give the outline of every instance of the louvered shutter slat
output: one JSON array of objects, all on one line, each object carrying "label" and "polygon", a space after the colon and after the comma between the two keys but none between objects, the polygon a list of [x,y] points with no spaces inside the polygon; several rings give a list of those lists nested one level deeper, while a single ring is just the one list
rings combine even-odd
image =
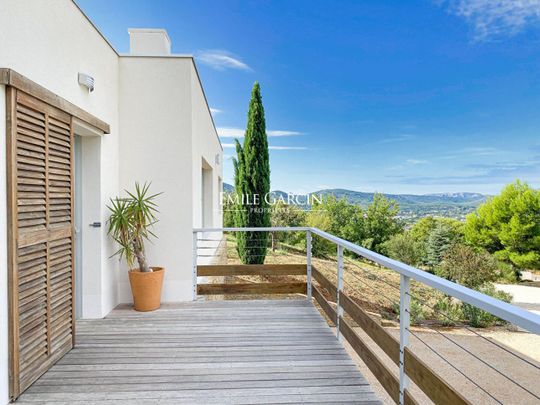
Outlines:
[{"label": "louvered shutter slat", "polygon": [[15,212],[14,225],[16,243],[14,247],[16,282],[13,286],[17,299],[17,318],[14,326],[18,329],[14,334],[16,355],[16,375],[12,375],[12,395],[18,396],[67,351],[73,346],[73,264],[72,197],[72,171],[73,163],[71,117],[61,111],[47,105],[17,90],[14,96],[12,135],[12,161],[14,165],[11,173],[13,202],[11,208]]}]

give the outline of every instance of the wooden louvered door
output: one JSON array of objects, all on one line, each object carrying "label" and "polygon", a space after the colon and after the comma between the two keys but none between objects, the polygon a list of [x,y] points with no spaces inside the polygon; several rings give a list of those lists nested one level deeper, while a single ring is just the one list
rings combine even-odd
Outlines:
[{"label": "wooden louvered door", "polygon": [[12,88],[7,88],[8,168],[9,241],[10,259],[10,366],[11,396],[15,398],[28,387],[53,364],[73,347],[74,331],[74,268],[73,201],[73,136],[71,116],[28,95]]}]

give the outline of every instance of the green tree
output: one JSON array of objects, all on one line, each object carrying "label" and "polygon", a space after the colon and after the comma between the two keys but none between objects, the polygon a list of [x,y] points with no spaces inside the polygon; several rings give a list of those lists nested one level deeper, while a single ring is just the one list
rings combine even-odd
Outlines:
[{"label": "green tree", "polygon": [[[235,191],[239,200],[234,215],[236,227],[270,227],[270,217],[269,206],[266,197],[270,191],[270,171],[268,145],[263,104],[259,85],[256,81],[253,87],[249,106],[247,128],[245,134],[243,147],[237,139],[236,146],[237,158],[233,160],[235,179]],[[266,255],[268,236],[268,232],[236,232],[238,254],[244,264],[263,264]]]},{"label": "green tree", "polygon": [[376,193],[372,203],[367,207],[363,223],[363,236],[362,245],[367,248],[379,252],[382,248],[382,244],[389,240],[394,235],[400,233],[403,229],[403,224],[398,220],[397,215],[399,211],[399,206],[395,201],[387,199],[383,194]]},{"label": "green tree", "polygon": [[391,236],[389,240],[385,242],[382,246],[383,253],[394,259],[412,266],[418,266],[422,261],[425,252],[423,243],[417,241],[411,236],[409,232],[398,234]]},{"label": "green tree", "polygon": [[[271,227],[300,227],[305,225],[306,221],[306,212],[296,206],[287,204],[278,199],[277,203],[272,206],[271,215]],[[305,239],[305,233],[291,232],[271,232],[272,249],[274,251],[278,242],[284,242],[293,245],[300,243],[300,241]]]},{"label": "green tree", "polygon": [[419,220],[411,227],[410,232],[411,236],[417,241],[424,243],[426,243],[431,233],[440,225],[447,226],[455,239],[459,241],[463,240],[464,228],[464,223],[458,220],[452,218],[428,216]]},{"label": "green tree", "polygon": [[533,189],[526,183],[518,180],[506,186],[499,195],[487,201],[478,208],[476,212],[468,215],[465,228],[466,241],[475,246],[481,247],[492,253],[500,260],[511,263],[520,268],[540,268],[540,191]]},{"label": "green tree", "polygon": [[[344,198],[338,199],[334,196],[330,195],[323,199],[321,203],[315,203],[309,212],[306,219],[308,226],[315,227],[332,234],[355,243],[360,244],[363,238],[363,211],[360,206],[351,204]],[[335,254],[335,247],[332,243],[315,236],[312,241],[312,252],[317,255],[330,254]]]},{"label": "green tree", "polygon": [[453,230],[447,225],[439,223],[433,231],[429,235],[426,245],[426,264],[433,270],[440,264],[447,250],[456,242]]}]

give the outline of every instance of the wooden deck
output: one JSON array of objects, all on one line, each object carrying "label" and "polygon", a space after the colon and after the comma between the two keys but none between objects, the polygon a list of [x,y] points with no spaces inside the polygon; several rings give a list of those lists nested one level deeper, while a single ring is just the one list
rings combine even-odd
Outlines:
[{"label": "wooden deck", "polygon": [[78,322],[76,347],[55,365],[21,396],[16,403],[93,404],[179,404],[340,403],[380,403],[370,387],[314,306],[306,300],[251,300],[247,301],[214,301],[167,305],[152,313],[137,313],[126,307],[117,308],[103,320],[87,320]]}]

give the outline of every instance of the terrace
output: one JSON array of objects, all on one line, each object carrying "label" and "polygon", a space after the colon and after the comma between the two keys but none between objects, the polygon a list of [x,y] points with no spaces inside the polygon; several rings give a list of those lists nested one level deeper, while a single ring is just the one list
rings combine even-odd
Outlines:
[{"label": "terrace", "polygon": [[[193,303],[165,305],[154,313],[136,313],[126,306],[119,306],[103,320],[82,320],[77,323],[75,348],[48,371],[19,398],[20,403],[202,403],[380,403],[381,392],[388,401],[402,404],[533,403],[540,401],[540,391],[534,382],[539,376],[540,365],[532,359],[493,340],[467,325],[460,325],[487,346],[482,354],[449,331],[435,328],[433,333],[445,337],[437,341],[411,325],[412,299],[419,299],[419,288],[434,289],[492,314],[532,334],[540,334],[540,316],[378,254],[314,228],[220,228],[216,229],[195,229],[193,233]],[[305,240],[306,250],[283,255],[270,252],[263,265],[241,265],[231,254],[228,244],[234,243],[235,232],[263,232],[293,232]],[[377,294],[399,304],[399,325],[395,329],[384,327],[374,314],[364,308],[355,289],[377,288],[371,282],[379,283]],[[335,255],[323,260],[311,254],[315,242],[335,246]],[[381,271],[362,278],[358,269],[368,269],[357,263],[375,263]],[[468,368],[472,360],[479,362],[482,367]],[[426,347],[432,352],[432,357],[425,357]],[[454,374],[448,374],[443,366],[452,369]],[[233,232],[224,238],[222,232]],[[394,274],[392,280],[383,274]]]}]

